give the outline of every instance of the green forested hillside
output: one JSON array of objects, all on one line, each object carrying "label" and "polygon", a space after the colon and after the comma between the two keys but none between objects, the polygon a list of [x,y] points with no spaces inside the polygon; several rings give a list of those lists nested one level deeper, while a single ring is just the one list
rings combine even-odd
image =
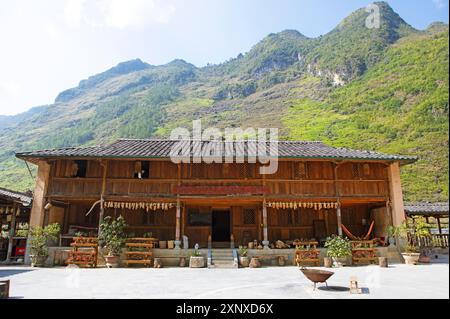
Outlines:
[{"label": "green forested hillside", "polygon": [[329,33],[319,38],[309,38],[296,31],[290,30],[268,35],[248,52],[221,64],[198,68],[182,60],[176,60],[166,65],[154,66],[138,60],[129,61],[80,82],[80,86],[61,92],[53,104],[34,108],[25,113],[10,117],[0,117],[0,186],[21,190],[33,187],[33,182],[24,163],[14,159],[14,151],[106,143],[120,137],[167,137],[173,128],[179,126],[190,127],[192,119],[202,119],[203,126],[230,127],[279,127],[283,139],[322,140],[330,145],[343,146],[420,156],[420,161],[416,164],[404,167],[402,172],[407,200],[448,200],[448,80],[449,68],[448,26],[440,23],[433,24],[425,31],[415,30],[404,21],[384,2],[377,2],[382,17],[380,29],[367,29],[364,24],[367,14],[364,9],[356,11]]}]

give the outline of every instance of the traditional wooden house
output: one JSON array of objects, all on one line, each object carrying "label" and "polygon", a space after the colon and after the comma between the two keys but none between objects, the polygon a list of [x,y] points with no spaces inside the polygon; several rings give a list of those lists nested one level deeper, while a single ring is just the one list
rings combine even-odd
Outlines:
[{"label": "traditional wooden house", "polygon": [[[30,216],[32,197],[32,193],[22,193],[7,189],[0,188],[0,255],[0,262],[4,262],[9,263],[15,261],[23,260],[25,251],[27,237],[26,232]],[[17,231],[21,229],[21,233]]]},{"label": "traditional wooden house", "polygon": [[[375,236],[386,236],[386,226],[392,224],[399,225],[405,218],[400,177],[400,166],[415,162],[415,157],[382,154],[375,152],[330,147],[320,142],[278,141],[279,157],[278,171],[271,175],[260,175],[260,163],[212,163],[174,164],[170,158],[170,150],[177,141],[121,139],[109,145],[79,148],[71,148],[18,153],[17,157],[38,166],[38,170],[30,225],[42,225],[58,221],[62,226],[63,232],[69,236],[77,229],[95,232],[103,216],[124,216],[129,226],[128,231],[138,236],[148,233],[161,240],[175,240],[178,248],[185,235],[188,239],[190,248],[197,244],[206,248],[209,239],[216,246],[232,242],[237,246],[256,240],[267,247],[278,240],[289,241],[315,238],[320,241],[330,234],[342,234],[341,224],[358,237],[365,234],[371,223],[375,220]],[[93,211],[86,215],[93,206]]]}]

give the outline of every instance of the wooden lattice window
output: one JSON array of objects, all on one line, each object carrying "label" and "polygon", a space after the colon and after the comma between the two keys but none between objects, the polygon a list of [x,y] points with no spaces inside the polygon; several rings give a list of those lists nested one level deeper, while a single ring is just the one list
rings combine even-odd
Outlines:
[{"label": "wooden lattice window", "polygon": [[252,177],[251,171],[251,167],[250,164],[246,163],[244,163],[239,165],[239,174],[241,178],[248,178]]},{"label": "wooden lattice window", "polygon": [[300,162],[296,163],[292,163],[295,165],[294,170],[294,175],[296,179],[307,179],[308,177],[308,163],[304,162]]},{"label": "wooden lattice window", "polygon": [[360,177],[360,168],[358,164],[352,164],[352,177],[355,179],[359,179]]},{"label": "wooden lattice window", "polygon": [[243,221],[244,225],[255,225],[256,223],[256,213],[255,209],[245,209],[243,212]]}]

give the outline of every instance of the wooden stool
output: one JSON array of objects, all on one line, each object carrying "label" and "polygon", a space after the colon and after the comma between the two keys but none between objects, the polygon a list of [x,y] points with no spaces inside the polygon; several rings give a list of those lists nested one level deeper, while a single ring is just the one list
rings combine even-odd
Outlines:
[{"label": "wooden stool", "polygon": [[10,280],[5,280],[7,281],[0,281],[0,299],[7,299],[9,298],[9,294]]},{"label": "wooden stool", "polygon": [[251,268],[259,268],[261,267],[261,263],[259,259],[257,258],[252,258],[250,263],[249,266]]},{"label": "wooden stool", "polygon": [[387,257],[380,257],[378,258],[379,262],[379,266],[383,268],[388,268],[388,261]]},{"label": "wooden stool", "polygon": [[163,267],[162,260],[161,258],[154,258],[154,268],[161,268]]}]

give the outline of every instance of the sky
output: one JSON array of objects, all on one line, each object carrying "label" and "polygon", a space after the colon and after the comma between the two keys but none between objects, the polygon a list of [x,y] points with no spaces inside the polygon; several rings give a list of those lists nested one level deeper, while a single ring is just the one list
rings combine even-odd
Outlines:
[{"label": "sky", "polygon": [[[314,37],[327,33],[352,12],[368,5],[371,1],[353,0],[146,0],[0,0],[0,115],[11,115],[23,112],[34,106],[51,104],[59,92],[78,85],[79,81],[110,68],[118,63],[137,58],[154,65],[165,64],[177,58],[183,59],[198,66],[203,66],[209,63],[220,63],[247,51],[260,40],[269,34],[288,29],[295,29],[307,36]],[[388,2],[401,17],[415,28],[423,29],[436,20],[448,23],[449,0],[393,0]]]}]

